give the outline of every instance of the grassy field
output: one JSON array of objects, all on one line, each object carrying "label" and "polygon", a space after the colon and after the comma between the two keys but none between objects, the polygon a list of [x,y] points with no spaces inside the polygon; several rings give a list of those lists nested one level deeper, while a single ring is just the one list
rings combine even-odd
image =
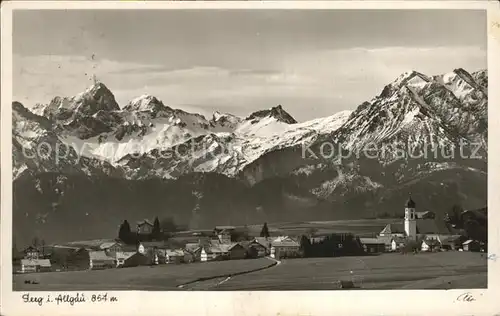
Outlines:
[{"label": "grassy field", "polygon": [[[402,222],[403,219],[386,218],[388,219],[372,219],[350,220],[322,221],[298,222],[268,223],[268,225],[271,235],[284,235],[297,236],[305,234],[311,229],[315,229],[317,235],[336,233],[351,233],[357,235],[368,235],[377,234],[388,224]],[[262,226],[263,225],[249,225],[248,228],[251,235],[259,236]]]},{"label": "grassy field", "polygon": [[234,277],[217,286],[216,290],[321,290],[338,289],[339,281],[348,281],[352,280],[363,289],[435,289],[458,288],[487,288],[487,264],[485,256],[478,253],[460,252],[444,252],[440,253],[403,254],[386,254],[375,256],[324,258],[291,259],[283,261],[278,265],[269,269],[249,274]]},{"label": "grassy field", "polygon": [[[14,276],[14,290],[169,290],[330,290],[339,288],[339,281],[353,281],[363,289],[418,289],[483,288],[487,286],[487,262],[485,254],[464,252],[440,252],[442,253],[398,254],[384,254],[377,256],[342,257],[332,258],[309,258],[284,260],[279,264],[260,271],[228,277],[226,275],[267,267],[274,263],[270,259],[238,260],[180,265],[163,265],[152,267],[143,267],[90,271],[42,273]],[[23,280],[36,280],[40,284],[25,284]],[[190,283],[203,278],[211,279]],[[177,287],[186,284],[182,289]]]},{"label": "grassy field", "polygon": [[[20,291],[24,290],[41,291],[86,290],[178,290],[177,286],[203,278],[247,271],[265,267],[275,263],[269,259],[262,258],[258,259],[237,260],[177,265],[160,265],[152,267],[148,266],[102,270],[89,271],[55,272],[24,274],[17,274],[13,276],[13,291]],[[24,280],[34,280],[40,284],[25,284]]]}]

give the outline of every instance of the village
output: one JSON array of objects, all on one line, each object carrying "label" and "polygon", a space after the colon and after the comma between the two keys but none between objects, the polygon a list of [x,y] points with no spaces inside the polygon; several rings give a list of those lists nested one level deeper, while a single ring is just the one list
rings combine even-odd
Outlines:
[{"label": "village", "polygon": [[451,251],[484,252],[487,244],[481,240],[470,239],[457,229],[436,217],[433,212],[416,212],[416,204],[410,197],[404,206],[404,220],[398,223],[388,224],[375,236],[361,237],[348,233],[319,234],[311,232],[297,236],[271,236],[267,223],[263,223],[259,236],[251,236],[242,227],[228,226],[217,226],[208,233],[186,231],[173,234],[164,240],[158,240],[158,219],[151,223],[148,219],[137,223],[136,231],[124,236],[123,225],[120,230],[121,238],[78,241],[45,245],[32,245],[21,251],[13,251],[13,273],[54,272],[86,270],[95,270],[169,264],[190,264],[214,261],[252,259],[266,257],[272,260],[297,259],[311,257],[331,257],[355,255],[379,255],[391,252],[398,252],[404,254]]}]

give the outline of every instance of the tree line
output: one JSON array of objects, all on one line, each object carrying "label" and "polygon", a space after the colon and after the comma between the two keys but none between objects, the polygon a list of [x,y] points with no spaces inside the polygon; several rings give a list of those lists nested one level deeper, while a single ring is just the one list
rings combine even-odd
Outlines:
[{"label": "tree line", "polygon": [[136,231],[132,231],[129,222],[126,220],[123,221],[119,228],[118,234],[118,238],[126,244],[135,244],[141,241],[161,241],[166,240],[171,237],[172,233],[179,231],[183,229],[183,227],[175,223],[174,219],[170,217],[164,219],[160,222],[159,218],[155,217],[152,230],[150,234],[140,234]]},{"label": "tree line", "polygon": [[364,253],[364,250],[359,237],[349,233],[343,234],[338,234],[334,233],[327,236],[323,239],[319,241],[311,241],[308,236],[302,235],[300,245],[301,251],[304,257],[332,257],[341,256],[360,255]]}]

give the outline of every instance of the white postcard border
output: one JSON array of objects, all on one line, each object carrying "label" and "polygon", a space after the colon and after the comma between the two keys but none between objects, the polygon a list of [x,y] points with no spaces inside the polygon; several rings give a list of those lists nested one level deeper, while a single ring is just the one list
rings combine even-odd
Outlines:
[{"label": "white postcard border", "polygon": [[[489,255],[500,254],[499,234],[500,216],[500,194],[495,192],[500,186],[500,144],[495,136],[500,134],[500,26],[499,2],[469,1],[318,1],[228,2],[187,2],[183,1],[165,2],[154,2],[108,1],[104,2],[84,1],[79,2],[53,1],[15,1],[2,3],[1,30],[2,39],[1,64],[1,134],[1,182],[1,315],[18,315],[170,315],[331,315],[335,313],[343,314],[375,315],[492,315],[500,313],[500,277],[499,260],[488,260],[488,290],[432,290],[308,291],[256,291],[214,292],[108,291],[108,295],[117,297],[119,301],[114,303],[97,303],[87,302],[83,304],[64,305],[44,304],[41,308],[35,304],[22,303],[22,294],[49,295],[55,296],[61,292],[12,292],[11,244],[12,240],[12,165],[11,142],[12,54],[12,9],[185,9],[425,9],[488,9],[488,64],[489,86],[489,129],[490,136],[488,161]],[[476,301],[469,302],[457,301],[457,296],[469,291]],[[81,291],[87,296],[107,292],[101,291]]]}]

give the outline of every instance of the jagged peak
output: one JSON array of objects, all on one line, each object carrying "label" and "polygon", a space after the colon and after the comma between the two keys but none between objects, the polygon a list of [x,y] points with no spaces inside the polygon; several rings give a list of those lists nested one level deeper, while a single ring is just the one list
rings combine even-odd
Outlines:
[{"label": "jagged peak", "polygon": [[298,122],[290,115],[290,114],[285,111],[281,105],[276,106],[266,110],[259,110],[261,111],[253,112],[248,118],[247,116],[247,120],[251,120],[259,118],[272,117],[279,121],[289,124],[294,124]]},{"label": "jagged peak", "polygon": [[162,109],[166,109],[166,108],[162,101],[155,97],[155,96],[148,94],[144,94],[140,96],[133,99],[126,105],[124,109],[126,110],[147,111],[157,111]]},{"label": "jagged peak", "polygon": [[240,121],[241,120],[240,117],[236,116],[232,114],[219,112],[220,111],[215,111],[212,116],[212,117],[211,121],[215,123],[216,122],[231,122],[236,123]]},{"label": "jagged peak", "polygon": [[13,101],[12,104],[12,109],[18,112],[25,112],[29,110],[21,103],[22,102],[17,101]]},{"label": "jagged peak", "polygon": [[402,74],[396,78],[393,82],[385,86],[379,97],[388,97],[392,95],[397,91],[405,86],[416,78],[424,83],[434,82],[432,78],[422,73],[415,70],[410,70],[412,71],[407,71]]},{"label": "jagged peak", "polygon": [[112,94],[112,92],[110,90],[104,83],[100,82],[97,82],[95,83],[86,89],[84,93],[92,93],[94,94],[99,92],[104,93],[108,93]]},{"label": "jagged peak", "polygon": [[95,82],[92,86],[88,87],[85,91],[74,98],[74,101],[78,104],[82,103],[84,106],[84,110],[89,112],[94,113],[100,110],[109,111],[116,111],[120,109],[118,104],[115,99],[114,95],[108,87],[104,83],[100,82]]},{"label": "jagged peak", "polygon": [[21,102],[16,101],[12,101],[12,116],[13,122],[14,122],[19,119],[24,120],[22,121],[27,120],[36,122],[40,124],[47,129],[50,129],[51,125],[51,122],[45,117],[34,113],[24,106]]}]

